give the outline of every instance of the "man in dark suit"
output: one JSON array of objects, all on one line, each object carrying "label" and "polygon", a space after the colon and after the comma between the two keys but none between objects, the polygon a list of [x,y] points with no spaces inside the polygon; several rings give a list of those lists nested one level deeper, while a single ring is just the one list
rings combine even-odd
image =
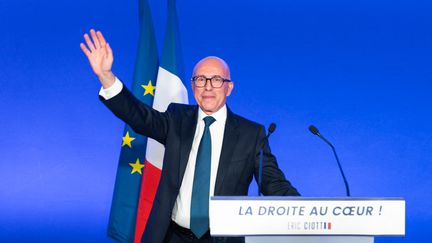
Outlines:
[{"label": "man in dark suit", "polygon": [[230,71],[228,65],[219,57],[207,57],[198,62],[194,69],[191,84],[197,105],[170,104],[165,112],[159,112],[140,102],[127,90],[111,71],[113,59],[112,51],[100,32],[90,30],[91,39],[87,34],[84,36],[87,46],[82,43],[81,48],[88,58],[93,70],[98,77],[103,87],[100,93],[102,102],[118,117],[131,126],[135,132],[151,137],[165,146],[162,175],[146,229],[141,242],[168,242],[172,243],[191,242],[242,242],[243,238],[231,239],[210,237],[208,222],[208,209],[209,197],[215,195],[234,196],[247,195],[249,186],[253,177],[259,178],[259,156],[261,147],[264,147],[262,184],[261,192],[265,195],[299,195],[296,189],[286,180],[269,148],[265,138],[265,131],[263,126],[234,114],[226,105],[226,97],[230,95],[235,85],[230,79]]}]

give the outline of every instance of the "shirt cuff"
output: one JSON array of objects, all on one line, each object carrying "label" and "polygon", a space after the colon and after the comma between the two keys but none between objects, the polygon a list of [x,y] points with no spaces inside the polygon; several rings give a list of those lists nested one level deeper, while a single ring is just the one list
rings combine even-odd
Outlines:
[{"label": "shirt cuff", "polygon": [[123,84],[116,76],[115,81],[110,87],[105,89],[102,86],[99,92],[99,95],[103,97],[106,100],[113,98],[115,96],[120,93],[123,87]]}]

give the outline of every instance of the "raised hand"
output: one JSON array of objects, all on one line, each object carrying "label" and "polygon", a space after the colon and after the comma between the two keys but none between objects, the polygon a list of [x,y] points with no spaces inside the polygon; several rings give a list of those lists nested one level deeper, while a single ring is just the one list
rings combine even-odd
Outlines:
[{"label": "raised hand", "polygon": [[98,77],[103,87],[106,88],[110,87],[115,81],[115,77],[112,71],[113,58],[113,54],[112,50],[100,31],[96,31],[93,29],[90,30],[91,40],[88,34],[84,34],[84,38],[87,45],[80,43],[80,46],[82,50],[87,57],[94,72]]}]

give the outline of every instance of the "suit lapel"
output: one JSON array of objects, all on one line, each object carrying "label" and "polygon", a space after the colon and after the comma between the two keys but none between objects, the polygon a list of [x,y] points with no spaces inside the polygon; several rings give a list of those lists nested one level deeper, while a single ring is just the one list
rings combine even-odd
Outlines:
[{"label": "suit lapel", "polygon": [[227,172],[226,167],[227,169],[231,160],[238,137],[237,120],[234,114],[233,114],[228,107],[227,113],[227,117],[224,134],[222,147],[219,164],[217,174],[215,186],[214,195],[220,195],[223,182],[225,175]]},{"label": "suit lapel", "polygon": [[197,106],[189,114],[182,119],[181,128],[181,136],[180,140],[181,146],[180,152],[179,175],[178,187],[180,188],[183,178],[189,157],[197,124],[198,109]]}]

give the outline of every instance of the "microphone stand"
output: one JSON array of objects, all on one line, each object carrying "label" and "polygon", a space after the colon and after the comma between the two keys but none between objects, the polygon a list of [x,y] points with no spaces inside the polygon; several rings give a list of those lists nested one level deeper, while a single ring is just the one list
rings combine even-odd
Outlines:
[{"label": "microphone stand", "polygon": [[268,139],[271,134],[273,133],[276,128],[276,124],[275,123],[271,123],[268,129],[268,132],[266,136],[261,140],[262,142],[260,146],[259,165],[259,169],[258,188],[258,196],[262,196],[262,192],[261,191],[262,187],[262,183],[263,161],[264,145],[268,143]]},{"label": "microphone stand", "polygon": [[324,137],[323,137],[315,126],[311,125],[309,128],[310,132],[319,137],[326,143],[331,147],[337,162],[341,175],[342,175],[346,190],[346,194],[349,198],[350,196],[350,192],[348,183],[345,176],[341,165],[337,154],[334,146]]}]

